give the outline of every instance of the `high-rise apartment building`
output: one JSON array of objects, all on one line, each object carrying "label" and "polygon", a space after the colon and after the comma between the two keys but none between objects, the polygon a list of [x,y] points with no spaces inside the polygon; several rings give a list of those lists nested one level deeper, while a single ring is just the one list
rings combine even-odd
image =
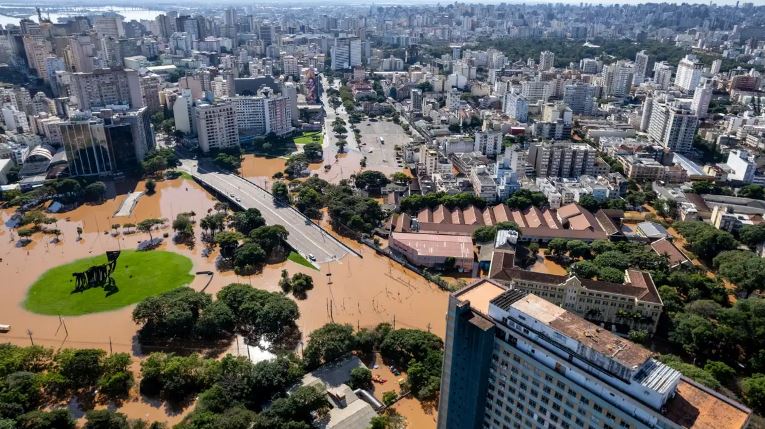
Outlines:
[{"label": "high-rise apartment building", "polygon": [[361,41],[357,38],[336,38],[334,46],[331,47],[331,66],[332,70],[347,70],[362,64],[361,49]]},{"label": "high-rise apartment building", "polygon": [[131,69],[114,68],[110,69],[98,69],[90,73],[71,73],[70,93],[72,100],[80,110],[87,110],[114,105],[126,105],[132,108],[139,108],[143,106],[143,102],[138,73]]},{"label": "high-rise apartment building", "polygon": [[516,93],[511,90],[511,91],[505,94],[503,98],[503,105],[502,107],[505,114],[520,122],[528,122],[528,101],[523,95]]},{"label": "high-rise apartment building", "polygon": [[576,144],[568,142],[558,142],[554,143],[544,142],[536,142],[530,146],[527,160],[527,164],[533,167],[536,177],[542,178],[547,177],[559,177],[563,178],[578,177],[584,175],[594,175],[595,161],[597,157],[597,150],[586,144]]},{"label": "high-rise apartment building", "polygon": [[115,68],[113,69],[98,69],[90,73],[72,73],[69,91],[73,101],[80,110],[87,110],[114,105],[127,105],[136,110],[144,105],[137,71],[130,69]]},{"label": "high-rise apartment building", "polygon": [[711,101],[713,89],[711,83],[712,82],[705,82],[694,89],[694,94],[691,106],[691,111],[700,119],[706,118],[709,106]]},{"label": "high-rise apartment building", "polygon": [[563,96],[563,101],[570,107],[573,114],[579,115],[590,116],[594,114],[597,110],[595,100],[595,87],[589,84],[577,82],[578,83],[569,84],[564,87]]},{"label": "high-rise apartment building", "polygon": [[413,87],[410,91],[410,98],[411,108],[412,112],[417,113],[421,113],[423,109],[423,103],[424,99],[423,95],[422,90]]},{"label": "high-rise apartment building", "polygon": [[205,103],[194,106],[194,123],[196,127],[199,147],[205,154],[211,150],[216,150],[239,146],[239,138],[235,113],[234,106],[230,101],[211,104]]},{"label": "high-rise apartment building", "polygon": [[147,107],[150,114],[158,112],[162,107],[160,101],[159,94],[162,84],[162,80],[160,76],[155,74],[150,74],[141,77],[139,81],[143,106]]},{"label": "high-rise apartment building", "polygon": [[683,105],[672,100],[658,98],[653,100],[653,105],[651,109],[651,117],[648,128],[649,137],[656,142],[673,151],[683,153],[690,151],[692,146],[694,137],[698,126],[698,117],[692,113],[690,109]]},{"label": "high-rise apartment building", "polygon": [[748,424],[752,410],[683,376],[657,359],[654,353],[537,296],[487,280],[480,280],[452,294],[449,299],[437,429],[599,428],[666,429],[695,428],[742,429]]},{"label": "high-rise apartment building", "polygon": [[180,95],[176,99],[172,106],[175,125],[175,128],[185,134],[193,134],[196,130],[193,123],[194,114],[193,109],[193,98],[191,89],[183,89]]},{"label": "high-rise apartment building", "polygon": [[285,76],[290,76],[296,78],[300,76],[300,67],[298,61],[296,57],[291,55],[287,55],[282,58],[282,66],[283,72]]},{"label": "high-rise apartment building", "polygon": [[481,131],[476,131],[474,134],[474,146],[473,151],[478,152],[484,155],[493,157],[498,155],[502,152],[503,146],[503,135],[500,131],[486,130]]},{"label": "high-rise apartment building", "polygon": [[621,60],[609,65],[603,67],[604,86],[603,91],[606,96],[617,97],[624,97],[629,95],[633,80],[634,72],[635,68],[633,64]]},{"label": "high-rise apartment building", "polygon": [[547,102],[547,100],[554,94],[554,85],[552,82],[544,81],[525,81],[521,83],[521,95],[523,95],[530,104],[535,104],[539,101]]},{"label": "high-rise apartment building", "polygon": [[256,96],[238,96],[231,99],[236,117],[238,129],[242,134],[253,135],[266,135],[272,133],[278,135],[283,135],[292,131],[292,115],[289,98],[285,96],[277,96],[262,91]]},{"label": "high-rise apartment building", "polygon": [[104,15],[96,17],[93,21],[93,28],[100,37],[110,37],[117,38],[124,37],[125,35],[122,19],[122,17],[115,15]]},{"label": "high-rise apartment building", "polygon": [[48,71],[46,67],[46,60],[48,56],[50,56],[52,48],[51,43],[41,35],[37,35],[27,34],[22,37],[22,41],[26,54],[28,66],[36,72],[38,76],[44,79],[48,76]]},{"label": "high-rise apartment building", "polygon": [[635,68],[633,78],[633,84],[636,85],[643,83],[648,76],[650,57],[645,50],[641,50],[636,54],[635,63]]},{"label": "high-rise apartment building", "polygon": [[82,112],[72,116],[68,121],[62,121],[57,124],[69,165],[69,171],[72,176],[107,176],[135,170],[143,158],[154,146],[154,138],[150,123],[150,116],[146,107],[135,110],[114,110],[106,109],[92,115]]},{"label": "high-rise apartment building", "polygon": [[658,62],[654,64],[654,75],[653,80],[658,89],[665,90],[669,89],[672,84],[672,79],[673,67],[665,62]]},{"label": "high-rise apartment building", "polygon": [[542,51],[540,54],[540,70],[546,71],[552,69],[554,66],[554,53],[550,51]]},{"label": "high-rise apartment building", "polygon": [[683,59],[681,59],[677,67],[677,71],[674,82],[674,85],[686,92],[692,91],[699,85],[702,73],[703,64],[699,61],[697,57],[691,54],[687,54]]},{"label": "high-rise apartment building", "polygon": [[597,74],[600,70],[599,71],[600,65],[597,59],[590,58],[585,58],[580,61],[580,68],[583,74]]}]

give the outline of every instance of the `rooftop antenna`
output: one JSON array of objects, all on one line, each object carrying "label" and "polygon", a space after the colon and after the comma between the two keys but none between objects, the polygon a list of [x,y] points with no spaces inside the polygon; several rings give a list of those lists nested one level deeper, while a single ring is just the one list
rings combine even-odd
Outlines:
[{"label": "rooftop antenna", "polygon": [[36,7],[36,10],[38,18],[38,23],[41,23],[42,21],[41,13],[41,9],[38,7]]}]

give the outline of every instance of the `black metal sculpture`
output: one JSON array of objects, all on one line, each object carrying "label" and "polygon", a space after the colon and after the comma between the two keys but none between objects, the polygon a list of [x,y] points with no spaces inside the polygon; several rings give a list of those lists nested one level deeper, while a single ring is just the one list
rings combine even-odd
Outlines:
[{"label": "black metal sculpture", "polygon": [[106,251],[108,263],[99,265],[92,266],[83,272],[77,272],[72,274],[75,279],[76,284],[73,293],[81,292],[94,287],[102,287],[110,294],[116,292],[116,285],[111,276],[116,267],[117,260],[121,251]]}]

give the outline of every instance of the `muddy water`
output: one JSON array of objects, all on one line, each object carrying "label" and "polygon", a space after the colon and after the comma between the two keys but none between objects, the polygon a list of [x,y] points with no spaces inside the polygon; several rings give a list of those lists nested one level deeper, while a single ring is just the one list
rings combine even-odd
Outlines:
[{"label": "muddy water", "polygon": [[568,274],[566,268],[547,258],[543,254],[541,249],[536,258],[536,262],[527,269],[534,272],[548,273],[546,274],[564,275]]},{"label": "muddy water", "polygon": [[261,177],[270,178],[275,174],[284,171],[286,160],[281,158],[269,158],[260,156],[248,155],[250,154],[244,156],[241,168],[241,175],[248,178],[257,178]]},{"label": "muddy water", "polygon": [[[215,200],[192,180],[159,181],[155,195],[141,197],[130,217],[112,218],[125,196],[121,195],[100,205],[85,205],[67,213],[52,215],[58,220],[57,227],[62,230],[61,242],[53,244],[52,237],[38,233],[27,247],[16,247],[15,234],[0,227],[0,294],[0,324],[12,324],[11,332],[0,335],[0,342],[9,342],[21,345],[36,344],[55,348],[78,347],[94,347],[140,355],[134,341],[136,326],[131,319],[132,306],[115,311],[65,318],[62,323],[58,317],[33,314],[23,308],[26,291],[39,275],[49,268],[110,250],[133,248],[149,235],[136,233],[112,235],[111,224],[136,223],[151,216],[172,219],[179,213],[194,211],[199,219],[214,207]],[[369,248],[350,242],[362,255],[363,259],[352,255],[325,265],[318,271],[288,261],[266,267],[262,274],[242,277],[230,272],[216,272],[206,291],[213,294],[231,282],[247,283],[266,290],[276,291],[281,269],[287,269],[290,273],[303,272],[314,276],[315,288],[308,293],[308,299],[297,302],[302,315],[298,323],[306,338],[310,332],[331,321],[369,328],[381,322],[396,323],[396,327],[409,327],[430,330],[443,338],[448,295],[420,277],[377,255]],[[179,415],[166,409],[163,404],[154,404],[135,398],[118,408],[133,418],[141,417],[173,423],[179,421],[189,408]],[[202,257],[203,244],[197,238],[196,246],[177,245],[167,238],[161,248],[183,254],[193,261],[195,271],[214,270],[215,253]],[[190,286],[200,291],[208,282],[207,276],[197,276]],[[0,216],[4,222],[12,215],[12,211],[2,210]],[[153,232],[155,237],[167,231],[172,237],[172,231],[167,225],[163,231]],[[77,241],[77,226],[83,228],[82,239]],[[202,233],[197,226],[196,238]],[[136,189],[143,189],[143,184],[139,183]]]}]

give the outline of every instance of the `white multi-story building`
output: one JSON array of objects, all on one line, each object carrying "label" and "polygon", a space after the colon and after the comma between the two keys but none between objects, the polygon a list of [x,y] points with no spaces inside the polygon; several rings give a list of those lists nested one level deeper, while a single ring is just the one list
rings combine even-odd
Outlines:
[{"label": "white multi-story building", "polygon": [[574,84],[569,84],[564,87],[563,100],[570,108],[573,114],[579,115],[590,116],[594,114],[597,110],[595,100],[595,87],[589,84],[581,83],[572,83]]},{"label": "white multi-story building", "polygon": [[482,153],[483,155],[490,156],[497,156],[502,152],[503,146],[503,134],[498,131],[476,131],[474,134],[474,146],[473,151]]},{"label": "white multi-story building", "polygon": [[703,64],[699,62],[698,58],[692,54],[688,54],[682,59],[680,61],[678,65],[674,85],[686,92],[692,91],[699,85],[702,73]]},{"label": "white multi-story building", "polygon": [[603,67],[604,89],[603,89],[605,96],[622,97],[628,96],[633,82],[634,70],[635,69],[634,64],[621,60],[609,65]]},{"label": "white multi-story building", "polygon": [[173,105],[173,114],[176,130],[183,132],[185,134],[190,134],[194,133],[196,129],[193,125],[193,119],[194,115],[193,110],[193,104],[192,89],[183,89],[180,95],[176,99]]},{"label": "white multi-story building", "polygon": [[530,145],[527,162],[533,169],[537,177],[578,177],[582,175],[594,175],[595,167],[595,161],[597,157],[597,150],[586,144],[576,144],[568,142],[553,143],[545,142],[541,142]]},{"label": "white multi-story building", "polygon": [[528,101],[523,95],[515,93],[511,91],[505,94],[503,98],[503,109],[504,113],[520,122],[524,123],[528,121]]},{"label": "white multi-story building", "polygon": [[362,64],[362,58],[361,41],[357,38],[337,38],[334,45],[331,49],[331,66],[332,70],[347,70]]},{"label": "white multi-story building", "polygon": [[282,67],[284,75],[289,76],[296,77],[300,77],[300,67],[298,61],[296,57],[292,55],[287,55],[282,58]]},{"label": "white multi-story building", "polygon": [[754,177],[756,168],[756,164],[754,161],[754,157],[744,150],[734,149],[729,152],[726,165],[733,171],[727,175],[729,180],[740,181],[746,183],[751,183]]},{"label": "white multi-story building", "polygon": [[658,62],[654,64],[654,76],[653,80],[655,84],[659,89],[664,90],[669,89],[672,84],[672,79],[673,67],[665,62]]},{"label": "white multi-story building", "polygon": [[700,85],[694,90],[694,94],[691,106],[691,110],[698,118],[702,119],[707,117],[708,108],[711,101],[713,89],[710,82],[705,82],[704,84]]},{"label": "white multi-story building", "polygon": [[242,134],[253,135],[266,135],[272,133],[278,135],[283,135],[292,131],[292,115],[289,98],[285,96],[272,96],[268,93],[261,92],[256,96],[239,96],[231,98],[237,120],[237,125],[239,130]]},{"label": "white multi-story building", "polygon": [[656,98],[653,102],[648,130],[649,137],[656,142],[673,151],[683,153],[690,151],[699,121],[697,116],[684,106],[671,100]]},{"label": "white multi-story building", "polygon": [[546,71],[552,69],[554,66],[554,53],[550,51],[542,51],[540,54],[540,70]]},{"label": "white multi-story building", "polygon": [[199,147],[205,153],[211,150],[216,150],[239,146],[239,138],[237,127],[236,116],[233,104],[227,101],[214,104],[198,104],[194,109],[194,122],[196,127]]},{"label": "white multi-story building", "polygon": [[521,93],[530,104],[534,104],[541,100],[541,101],[546,102],[553,94],[554,90],[552,82],[542,81],[525,81],[521,83]]},{"label": "white multi-story building", "polygon": [[635,63],[635,69],[633,77],[633,85],[639,85],[644,82],[646,77],[647,77],[648,67],[650,61],[650,57],[645,50],[641,50],[636,54]]}]

